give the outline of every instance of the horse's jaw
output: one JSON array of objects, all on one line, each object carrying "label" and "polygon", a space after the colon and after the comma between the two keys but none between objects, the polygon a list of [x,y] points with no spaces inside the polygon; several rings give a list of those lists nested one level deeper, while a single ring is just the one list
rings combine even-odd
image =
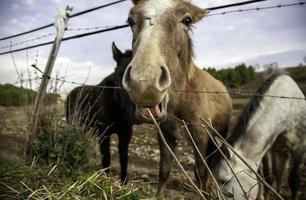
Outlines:
[{"label": "horse's jaw", "polygon": [[157,122],[162,122],[166,120],[167,116],[167,115],[168,95],[165,95],[165,96],[159,104],[152,106],[142,106],[136,105],[136,108],[135,115],[138,121],[142,122],[143,123],[153,123],[153,120],[149,112],[150,111],[154,118]]}]

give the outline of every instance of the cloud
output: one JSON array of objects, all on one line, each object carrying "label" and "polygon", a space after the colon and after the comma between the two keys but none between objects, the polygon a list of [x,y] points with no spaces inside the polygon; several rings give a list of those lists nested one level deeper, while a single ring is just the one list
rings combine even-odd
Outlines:
[{"label": "cloud", "polygon": [[[75,83],[94,85],[99,83],[108,75],[114,71],[114,66],[113,68],[98,65],[93,62],[88,60],[83,62],[78,62],[71,59],[67,57],[58,57],[55,64],[53,71],[51,75],[54,79],[56,76],[60,77],[64,77],[65,80],[69,82],[77,82]],[[12,58],[9,56],[5,56],[1,58],[1,64],[0,83],[15,83],[18,85],[20,84],[20,80],[14,67]],[[17,71],[21,76],[23,80],[36,77],[36,73],[40,78],[41,77],[40,73],[30,66],[32,62],[27,62],[26,59],[14,59],[17,66]],[[65,83],[64,87],[61,92],[68,92],[73,88],[79,86],[78,84]],[[43,71],[46,64],[47,58],[43,57],[40,57],[37,66]],[[37,88],[39,82],[35,81],[32,81],[33,88]],[[24,86],[29,86],[25,81]]]},{"label": "cloud", "polygon": [[26,3],[29,4],[33,4],[33,0],[26,0]]}]

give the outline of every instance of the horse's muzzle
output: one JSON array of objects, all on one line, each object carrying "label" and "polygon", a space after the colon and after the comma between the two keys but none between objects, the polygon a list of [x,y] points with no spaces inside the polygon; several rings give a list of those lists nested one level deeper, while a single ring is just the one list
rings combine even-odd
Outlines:
[{"label": "horse's muzzle", "polygon": [[161,102],[161,103],[158,104],[153,106],[140,106],[136,105],[136,110],[135,115],[138,121],[145,123],[153,123],[153,120],[150,115],[148,111],[149,109],[152,114],[154,118],[157,122],[162,122],[166,120],[167,116],[167,109],[168,99],[168,95],[165,95],[165,96]]}]

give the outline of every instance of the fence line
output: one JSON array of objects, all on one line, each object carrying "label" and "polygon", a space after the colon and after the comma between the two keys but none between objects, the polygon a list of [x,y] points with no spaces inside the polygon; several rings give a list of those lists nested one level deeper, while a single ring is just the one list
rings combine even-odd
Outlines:
[{"label": "fence line", "polygon": [[[93,8],[82,11],[71,15],[70,18],[71,18],[85,14],[96,10],[111,6],[122,2],[126,1],[128,0],[119,0],[114,2],[106,4]],[[37,28],[20,33],[13,35],[1,38],[0,37],[0,41],[16,37],[31,33],[48,28],[54,25],[54,23],[50,23],[50,24],[45,25]]]},{"label": "fence line", "polygon": [[242,9],[232,10],[218,13],[214,13],[207,15],[209,16],[213,16],[229,14],[234,13],[239,13],[252,11],[256,11],[267,10],[271,9],[280,8],[296,6],[301,6],[305,4],[306,2],[301,1],[301,2],[286,4],[280,4],[272,6],[266,6],[250,8]]},{"label": "fence line", "polygon": [[46,38],[55,34],[56,33],[47,33],[49,34],[45,34],[31,39],[29,39],[15,43],[5,46],[0,47],[0,49],[10,48],[16,46],[27,43],[28,42],[30,42],[38,40],[45,38]]},{"label": "fence line", "polygon": [[[63,39],[62,41],[65,41],[79,38],[88,36],[105,32],[112,31],[129,27],[128,23],[123,25],[115,26],[105,26],[87,27],[81,28],[69,29],[67,30],[73,31],[80,30],[78,31],[85,30],[96,30],[98,31],[89,32],[76,35],[64,38]],[[226,14],[244,12],[254,11],[258,11],[272,9],[288,7],[295,6],[301,6],[306,4],[306,2],[304,1],[300,1],[302,2],[287,4],[280,4],[272,6],[257,7],[253,8],[235,10],[227,11],[219,13],[211,14],[207,15],[210,16],[224,15]],[[54,42],[52,41],[48,41],[50,42],[46,42],[26,47],[12,50],[8,51],[0,52],[0,55],[5,55],[5,54],[17,52],[25,50],[39,47],[52,44]],[[29,40],[29,41],[33,41],[49,36],[50,32],[49,34],[40,36],[41,37],[34,38]],[[13,44],[12,46],[15,46],[28,42],[26,39],[25,41]],[[7,46],[1,47],[0,49],[5,49],[3,48],[11,47],[9,45]],[[105,28],[101,30],[97,30],[101,28]]]},{"label": "fence line", "polygon": [[74,28],[76,27],[68,28],[67,31],[85,31],[92,30],[107,29],[113,27],[111,26],[97,26],[93,27],[80,27]]},{"label": "fence line", "polygon": [[[213,94],[228,94],[237,97],[265,97],[279,99],[298,100],[306,101],[306,97],[302,98],[298,97],[282,96],[273,95],[257,93],[247,92],[239,90],[220,91],[197,90],[173,90],[177,93],[188,93]],[[65,83],[81,86],[86,86],[99,88],[108,89],[121,89],[119,90],[125,89],[121,86],[117,86],[93,85],[88,85],[88,84],[65,80],[65,78],[57,78],[50,76],[48,76],[48,78],[55,81],[59,81]],[[23,82],[32,81],[42,79],[42,77],[37,77],[35,78],[16,81],[14,84],[17,84]]]},{"label": "fence line", "polygon": [[209,7],[211,8],[206,8],[206,10],[213,11],[213,10],[217,10],[231,7],[236,7],[240,6],[245,5],[256,3],[267,1],[269,0],[248,0],[250,1],[245,1],[236,3],[228,4],[219,6]]},{"label": "fence line", "polygon": [[[222,9],[230,7],[235,7],[244,5],[249,4],[266,1],[268,0],[250,0],[252,1],[248,1],[230,4],[219,6],[218,6],[207,8],[207,10],[215,10]],[[106,4],[96,7],[82,11],[71,15],[70,18],[76,17],[93,11],[107,7],[123,2],[128,0],[119,0],[114,2]],[[0,41],[16,37],[31,33],[48,28],[54,25],[54,23],[50,23],[50,24],[45,25],[34,29],[17,34],[1,38],[0,37]]]},{"label": "fence line", "polygon": [[[125,24],[125,25],[114,26],[114,27],[109,28],[96,31],[80,34],[72,36],[67,37],[62,39],[62,41],[66,41],[80,38],[96,34],[106,32],[111,31],[128,27],[130,25]],[[26,50],[43,46],[49,45],[54,43],[54,41],[48,41],[50,42],[46,42],[30,46],[18,49],[2,52],[1,51],[0,55],[4,55],[7,54],[21,51]]]}]

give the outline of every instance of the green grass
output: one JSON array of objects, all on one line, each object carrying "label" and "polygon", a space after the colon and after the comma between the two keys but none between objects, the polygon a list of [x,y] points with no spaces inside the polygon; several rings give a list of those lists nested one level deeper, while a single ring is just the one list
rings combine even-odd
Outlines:
[{"label": "green grass", "polygon": [[150,191],[149,186],[138,182],[134,183],[132,182],[126,185],[122,185],[118,179],[107,177],[103,170],[95,172],[87,172],[77,176],[58,176],[59,173],[55,167],[30,166],[25,164],[14,164],[1,161],[0,164],[0,199],[63,199],[67,200],[78,199],[99,199],[103,200],[114,199],[133,200],[148,199],[149,197],[147,191]]}]

